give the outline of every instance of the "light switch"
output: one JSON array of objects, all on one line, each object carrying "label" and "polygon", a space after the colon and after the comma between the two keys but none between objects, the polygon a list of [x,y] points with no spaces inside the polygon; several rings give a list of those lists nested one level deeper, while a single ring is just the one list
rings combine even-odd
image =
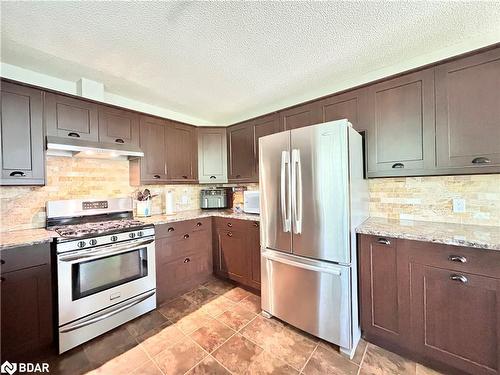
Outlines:
[{"label": "light switch", "polygon": [[453,212],[456,213],[463,213],[467,210],[466,209],[465,199],[464,199],[457,198],[453,199]]}]

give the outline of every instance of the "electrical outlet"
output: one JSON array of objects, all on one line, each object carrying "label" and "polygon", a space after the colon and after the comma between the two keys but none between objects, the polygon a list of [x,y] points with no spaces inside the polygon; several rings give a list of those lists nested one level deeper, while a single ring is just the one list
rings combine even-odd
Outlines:
[{"label": "electrical outlet", "polygon": [[465,199],[464,199],[457,198],[453,199],[453,212],[456,213],[463,213],[467,210],[466,209]]}]

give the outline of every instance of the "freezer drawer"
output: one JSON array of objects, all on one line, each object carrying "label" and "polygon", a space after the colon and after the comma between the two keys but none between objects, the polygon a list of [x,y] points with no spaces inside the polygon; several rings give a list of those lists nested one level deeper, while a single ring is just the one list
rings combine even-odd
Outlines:
[{"label": "freezer drawer", "polygon": [[352,344],[352,324],[350,310],[351,306],[350,275],[350,267],[335,265],[327,263],[303,258],[266,249],[262,251],[261,263],[262,269],[262,289],[262,309],[272,315],[316,336],[345,348],[350,348]]}]

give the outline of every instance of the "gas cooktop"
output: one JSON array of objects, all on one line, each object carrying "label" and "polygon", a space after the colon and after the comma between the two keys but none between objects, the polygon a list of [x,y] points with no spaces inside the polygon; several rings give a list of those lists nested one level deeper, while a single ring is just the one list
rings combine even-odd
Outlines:
[{"label": "gas cooktop", "polygon": [[61,236],[65,238],[80,238],[86,236],[96,235],[97,234],[121,232],[131,228],[135,229],[139,229],[139,227],[144,227],[146,224],[140,221],[132,219],[123,219],[119,220],[114,220],[84,223],[80,224],[55,226],[49,229],[56,231]]}]

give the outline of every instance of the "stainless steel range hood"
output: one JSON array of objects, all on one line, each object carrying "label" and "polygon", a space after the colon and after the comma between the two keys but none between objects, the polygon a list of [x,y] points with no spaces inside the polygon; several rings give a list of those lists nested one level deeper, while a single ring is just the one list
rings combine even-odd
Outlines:
[{"label": "stainless steel range hood", "polygon": [[47,136],[47,155],[86,158],[113,159],[130,159],[144,156],[143,151],[138,147],[130,144],[104,143],[79,139],[74,139],[52,136]]}]

